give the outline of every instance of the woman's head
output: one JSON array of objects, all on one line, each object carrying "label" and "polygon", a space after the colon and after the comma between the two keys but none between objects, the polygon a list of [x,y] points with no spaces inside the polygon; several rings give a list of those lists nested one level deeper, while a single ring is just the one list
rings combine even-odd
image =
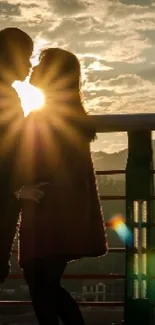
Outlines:
[{"label": "woman's head", "polygon": [[56,112],[58,112],[58,106],[60,109],[62,116],[66,116],[70,122],[69,123],[77,129],[79,134],[81,129],[81,133],[85,134],[88,139],[92,140],[95,136],[95,130],[93,126],[89,127],[86,113],[82,104],[80,90],[80,81],[81,77],[80,64],[76,56],[72,53],[68,51],[58,48],[50,48],[41,52],[40,56],[39,65],[34,68],[31,77],[30,82],[34,85],[42,89],[45,93],[47,101],[47,105],[48,113],[55,113],[50,116],[57,116]]},{"label": "woman's head", "polygon": [[39,65],[34,68],[32,73],[31,82],[37,86],[45,88],[50,86],[52,84],[59,84],[57,85],[66,88],[78,89],[80,81],[80,65],[78,60],[76,56],[72,53],[68,51],[58,48],[49,48],[42,51],[40,55],[39,61]]}]

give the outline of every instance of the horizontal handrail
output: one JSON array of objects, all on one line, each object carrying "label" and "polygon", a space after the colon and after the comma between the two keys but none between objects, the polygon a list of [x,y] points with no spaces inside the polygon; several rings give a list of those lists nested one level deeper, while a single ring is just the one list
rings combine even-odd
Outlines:
[{"label": "horizontal handrail", "polygon": [[[62,279],[76,280],[80,279],[83,280],[96,279],[94,280],[101,279],[124,279],[125,277],[125,275],[121,274],[64,274],[62,277]],[[20,274],[11,274],[9,275],[9,279],[23,279],[23,275],[22,273]]]},{"label": "horizontal handrail", "polygon": [[94,302],[88,302],[84,301],[84,302],[79,301],[78,304],[79,306],[84,307],[113,307],[117,308],[120,307],[124,307],[124,302],[122,301],[110,301]]},{"label": "horizontal handrail", "polygon": [[[113,175],[122,174],[126,174],[126,170],[125,169],[123,170],[97,170],[95,171],[96,175]],[[155,174],[155,170],[151,170],[150,172],[151,174]]]},{"label": "horizontal handrail", "polygon": [[[116,247],[113,247],[109,248],[108,254],[109,253],[125,253],[126,252],[126,248],[124,247],[118,247],[114,248]],[[13,249],[12,252],[12,254],[18,254],[18,250],[17,249]],[[155,248],[152,248],[151,251],[153,253],[155,253]],[[133,250],[134,251],[135,251],[134,247]],[[155,228],[155,223],[154,226]],[[144,250],[146,250],[145,248]]]},{"label": "horizontal handrail", "polygon": [[93,120],[97,133],[110,132],[119,132],[140,131],[148,131],[155,130],[155,114],[153,113],[143,113],[137,114],[112,114],[94,115],[90,115],[90,119]]},{"label": "horizontal handrail", "polygon": [[[117,307],[122,307],[124,306],[124,302],[122,301],[110,301],[94,302],[82,301],[78,301],[78,305],[82,307],[114,307],[119,308]],[[21,301],[17,300],[2,301],[1,299],[0,304],[0,306],[28,306],[32,304],[33,303],[29,300],[25,300]]]},{"label": "horizontal handrail", "polygon": [[[127,196],[123,195],[100,195],[100,199],[103,200],[108,200],[106,201],[113,200],[126,200],[127,198]],[[150,196],[149,197],[150,200],[155,200],[155,195],[152,195]]]},{"label": "horizontal handrail", "polygon": [[[123,247],[118,247],[114,248],[116,247],[113,247],[109,248],[108,254],[109,253],[124,253],[125,252],[125,248]],[[13,254],[17,254],[18,253],[18,249],[13,249],[12,252]]]},{"label": "horizontal handrail", "polygon": [[97,170],[95,171],[96,175],[111,175],[122,174],[126,174],[126,171],[124,170]]},{"label": "horizontal handrail", "polygon": [[[69,280],[95,280],[102,279],[106,280],[115,279],[120,279],[124,280],[125,278],[125,274],[118,274],[111,273],[107,274],[64,274],[62,277],[62,279]],[[8,278],[9,279],[13,280],[18,279],[23,279],[23,274],[21,273],[17,273],[19,274],[10,274]],[[150,279],[155,280],[155,275],[151,275],[150,278]],[[134,277],[136,278],[137,276],[135,275]],[[145,274],[144,277],[145,279]]]},{"label": "horizontal handrail", "polygon": [[100,195],[100,199],[103,200],[108,200],[106,201],[113,200],[126,200],[126,196],[122,195]]}]

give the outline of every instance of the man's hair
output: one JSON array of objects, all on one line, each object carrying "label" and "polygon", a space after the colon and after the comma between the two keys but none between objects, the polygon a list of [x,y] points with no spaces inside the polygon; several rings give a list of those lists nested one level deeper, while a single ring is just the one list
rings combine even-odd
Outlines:
[{"label": "man's hair", "polygon": [[15,55],[21,55],[20,54],[22,50],[22,56],[30,56],[32,52],[33,48],[33,43],[31,38],[27,33],[23,31],[18,28],[9,27],[2,30],[0,30],[0,63],[5,65],[9,65],[13,62]]}]

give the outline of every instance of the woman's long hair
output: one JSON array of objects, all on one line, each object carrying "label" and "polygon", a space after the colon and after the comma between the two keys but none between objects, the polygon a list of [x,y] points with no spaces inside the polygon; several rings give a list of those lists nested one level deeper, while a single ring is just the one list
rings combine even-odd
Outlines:
[{"label": "woman's long hair", "polygon": [[81,89],[81,77],[80,64],[76,56],[72,53],[68,51],[58,48],[49,48],[42,51],[40,55],[39,61],[39,65],[35,68],[32,74],[31,82],[44,89],[50,89],[52,92],[52,84],[54,89],[56,89],[57,96],[59,100],[59,104],[62,103],[67,105],[63,105],[66,115],[67,113],[71,124],[77,130],[78,134],[84,137],[87,141],[91,141],[95,139],[96,132],[95,128],[90,118],[84,109],[82,102]]}]

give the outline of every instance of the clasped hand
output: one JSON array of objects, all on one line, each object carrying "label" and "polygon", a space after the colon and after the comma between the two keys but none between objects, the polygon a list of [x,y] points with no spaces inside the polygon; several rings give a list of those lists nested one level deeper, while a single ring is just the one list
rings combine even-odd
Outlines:
[{"label": "clasped hand", "polygon": [[35,185],[31,185],[23,186],[17,191],[15,193],[16,198],[19,199],[26,200],[30,200],[34,201],[38,203],[40,202],[40,199],[42,199],[44,195],[44,191],[40,188],[45,185],[49,185],[50,184],[46,182],[42,182]]}]

